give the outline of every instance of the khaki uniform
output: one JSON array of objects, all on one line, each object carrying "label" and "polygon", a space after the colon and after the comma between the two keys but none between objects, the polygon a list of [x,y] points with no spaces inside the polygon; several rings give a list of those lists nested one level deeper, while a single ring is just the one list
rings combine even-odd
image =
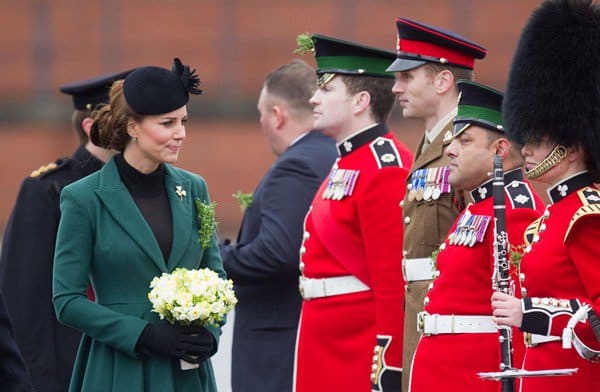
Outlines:
[{"label": "khaki uniform", "polygon": [[[446,238],[448,231],[464,205],[461,194],[449,193],[442,193],[437,200],[416,200],[410,201],[407,193],[403,202],[404,236],[404,259],[423,258],[429,258],[432,254]],[[417,330],[417,313],[423,310],[423,303],[429,285],[432,279],[409,282],[406,282],[405,291],[405,317],[403,339],[403,372],[402,391],[408,391],[412,359],[421,334]],[[452,140],[453,122],[449,121],[431,144],[430,143],[422,154],[421,152],[425,137],[421,141],[416,151],[414,162],[409,175],[408,183],[410,186],[410,176],[418,169],[442,167],[449,165],[449,160],[444,154],[444,149]]]}]

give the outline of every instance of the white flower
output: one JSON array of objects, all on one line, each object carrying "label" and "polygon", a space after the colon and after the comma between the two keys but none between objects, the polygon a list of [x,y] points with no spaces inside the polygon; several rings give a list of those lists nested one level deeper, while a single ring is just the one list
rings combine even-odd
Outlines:
[{"label": "white flower", "polygon": [[233,290],[233,281],[221,279],[216,272],[208,269],[190,270],[179,268],[169,274],[164,273],[159,277],[155,277],[150,284],[151,291],[149,292],[148,297],[153,306],[153,311],[159,314],[161,319],[165,319],[174,324],[194,325],[217,324],[222,321],[225,315],[238,303]]}]

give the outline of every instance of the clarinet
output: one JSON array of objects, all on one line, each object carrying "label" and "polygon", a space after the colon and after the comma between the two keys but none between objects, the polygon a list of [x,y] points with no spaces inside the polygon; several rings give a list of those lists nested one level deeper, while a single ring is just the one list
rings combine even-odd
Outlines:
[{"label": "clarinet", "polygon": [[[512,295],[514,290],[510,277],[510,272],[508,256],[508,237],[506,229],[505,196],[503,170],[501,157],[497,154],[494,158],[493,187],[494,215],[495,226],[494,239],[494,269],[492,279],[492,286],[494,290]],[[501,357],[500,370],[504,371],[512,369],[512,328],[509,326],[498,326]],[[515,392],[514,378],[510,377],[505,377],[501,379],[502,392]]]}]

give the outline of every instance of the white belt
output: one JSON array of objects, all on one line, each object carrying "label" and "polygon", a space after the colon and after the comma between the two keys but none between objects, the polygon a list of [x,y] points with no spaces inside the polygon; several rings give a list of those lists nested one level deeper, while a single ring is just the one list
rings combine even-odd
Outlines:
[{"label": "white belt", "polygon": [[299,288],[301,296],[306,300],[325,297],[366,291],[370,291],[370,288],[353,275],[317,279],[307,278],[300,275],[299,282]]},{"label": "white belt", "polygon": [[562,339],[561,338],[556,336],[542,335],[529,333],[524,333],[524,337],[525,345],[528,347],[534,347],[538,345],[539,344],[550,342],[559,341]]},{"label": "white belt", "polygon": [[429,258],[417,258],[403,259],[403,268],[404,278],[406,283],[415,281],[430,280],[434,279],[435,271],[433,265],[433,259]]},{"label": "white belt", "polygon": [[495,333],[499,330],[496,325],[492,320],[492,316],[449,315],[442,315],[436,314],[430,315],[425,312],[420,312],[417,317],[417,322],[418,330],[427,335],[470,333]]}]

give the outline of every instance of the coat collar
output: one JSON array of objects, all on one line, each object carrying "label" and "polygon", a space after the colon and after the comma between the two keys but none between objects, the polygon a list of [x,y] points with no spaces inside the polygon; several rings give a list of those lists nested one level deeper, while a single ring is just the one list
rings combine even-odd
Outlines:
[{"label": "coat collar", "polygon": [[[131,237],[134,241],[156,265],[161,272],[168,272],[176,267],[191,238],[191,230],[193,225],[190,219],[197,219],[194,213],[193,202],[194,197],[192,192],[190,180],[182,176],[174,169],[166,164],[165,184],[170,204],[173,222],[173,241],[169,259],[166,263],[163,258],[158,244],[150,228],[121,179],[113,157],[100,171],[99,187],[95,192],[113,218]],[[180,197],[176,192],[177,186],[186,191],[186,196]]]},{"label": "coat collar", "polygon": [[[485,182],[470,192],[471,197],[475,203],[482,201],[492,196],[493,192],[493,178]],[[507,185],[515,181],[523,181],[523,176],[521,167],[504,172],[504,183]]]},{"label": "coat collar", "polygon": [[427,147],[425,151],[421,152],[426,136],[424,135],[415,151],[415,160],[411,170],[411,175],[414,170],[424,167],[431,162],[443,156],[445,147],[452,141],[452,135],[453,125],[451,120],[444,126],[442,130],[433,141]]},{"label": "coat collar", "polygon": [[84,145],[80,145],[70,158],[74,162],[76,170],[80,172],[83,177],[88,175],[101,169],[104,163],[91,154],[85,147]]},{"label": "coat collar", "polygon": [[567,178],[562,180],[558,183],[547,189],[547,193],[552,203],[556,203],[564,198],[570,194],[579,190],[584,187],[589,186],[593,184],[590,175],[588,171],[584,171],[575,174]]},{"label": "coat collar", "polygon": [[344,157],[359,148],[375,140],[376,138],[384,136],[390,132],[387,126],[380,123],[354,134],[347,138],[337,143],[337,149],[340,157]]}]

